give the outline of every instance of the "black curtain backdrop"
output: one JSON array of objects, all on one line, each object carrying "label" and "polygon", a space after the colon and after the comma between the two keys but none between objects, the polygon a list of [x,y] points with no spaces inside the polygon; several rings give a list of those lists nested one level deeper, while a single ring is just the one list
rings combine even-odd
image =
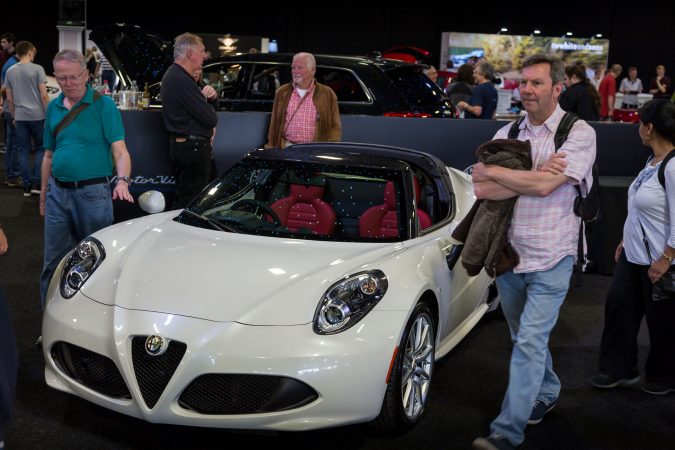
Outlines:
[{"label": "black curtain backdrop", "polygon": [[[638,66],[638,75],[646,85],[653,76],[656,64],[664,64],[670,77],[675,79],[675,29],[672,25],[675,14],[675,3],[650,1],[639,3],[623,1],[607,1],[589,0],[582,4],[564,3],[548,5],[556,12],[538,6],[514,2],[504,2],[500,7],[472,2],[445,4],[441,2],[408,2],[406,8],[393,8],[353,2],[335,2],[318,6],[280,2],[275,5],[248,3],[246,9],[231,3],[201,3],[170,5],[166,2],[121,0],[116,2],[88,0],[86,17],[88,29],[115,21],[145,26],[169,39],[185,31],[200,33],[229,33],[237,35],[259,35],[276,39],[282,52],[308,51],[318,53],[360,55],[398,45],[410,45],[427,49],[433,53],[433,60],[438,61],[441,33],[445,31],[495,33],[504,25],[512,34],[529,34],[537,28],[546,36],[560,36],[571,30],[575,37],[589,37],[599,33],[610,40],[609,64],[618,63],[626,68],[632,65]],[[58,33],[56,27],[59,15],[59,0],[36,4],[40,11],[27,12],[24,4],[14,3],[3,8],[3,32],[12,31],[19,40],[28,39],[38,47],[36,62],[42,65],[51,73],[51,59],[58,49]]]}]

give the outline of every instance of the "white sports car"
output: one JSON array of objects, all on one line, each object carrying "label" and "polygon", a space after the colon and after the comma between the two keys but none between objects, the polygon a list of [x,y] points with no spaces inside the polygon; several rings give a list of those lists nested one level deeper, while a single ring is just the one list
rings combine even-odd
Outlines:
[{"label": "white sports car", "polygon": [[404,429],[418,422],[427,400],[435,361],[447,353],[470,331],[494,301],[497,293],[485,272],[472,278],[456,263],[462,248],[453,244],[449,235],[474,202],[472,183],[466,174],[447,167],[435,157],[421,152],[361,144],[300,144],[284,149],[253,151],[208,187],[186,209],[165,212],[114,225],[88,237],[63,259],[51,283],[42,327],[47,385],[113,410],[152,422],[211,427],[286,430],[304,430],[370,421],[386,429]]}]

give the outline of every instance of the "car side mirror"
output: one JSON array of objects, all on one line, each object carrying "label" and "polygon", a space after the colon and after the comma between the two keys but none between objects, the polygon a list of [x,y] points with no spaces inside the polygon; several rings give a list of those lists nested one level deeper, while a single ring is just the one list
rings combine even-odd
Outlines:
[{"label": "car side mirror", "polygon": [[449,251],[446,255],[446,262],[450,271],[452,271],[460,256],[463,248],[463,244],[453,244]]},{"label": "car side mirror", "polygon": [[164,196],[161,192],[155,190],[151,190],[143,193],[139,196],[138,201],[140,208],[144,211],[150,214],[160,213],[160,212],[164,211],[166,204]]}]

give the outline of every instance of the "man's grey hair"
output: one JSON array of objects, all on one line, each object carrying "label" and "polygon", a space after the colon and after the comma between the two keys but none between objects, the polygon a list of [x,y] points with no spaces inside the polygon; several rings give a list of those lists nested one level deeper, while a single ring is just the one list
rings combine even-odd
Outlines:
[{"label": "man's grey hair", "polygon": [[188,49],[194,49],[198,47],[202,42],[202,38],[196,35],[186,32],[176,37],[174,43],[174,60],[181,59],[185,57]]},{"label": "man's grey hair", "polygon": [[525,59],[523,63],[523,68],[538,64],[548,64],[550,68],[550,73],[553,84],[562,83],[564,80],[564,65],[561,59],[553,55],[545,54],[535,54]]},{"label": "man's grey hair", "polygon": [[310,53],[305,52],[301,52],[296,54],[295,54],[293,59],[298,58],[304,58],[307,62],[309,68],[312,69],[316,67],[316,61],[314,55]]},{"label": "man's grey hair", "polygon": [[479,61],[476,65],[480,72],[487,80],[492,81],[495,79],[494,70],[493,65],[486,61]]},{"label": "man's grey hair", "polygon": [[86,64],[84,56],[82,53],[76,50],[66,49],[61,51],[56,54],[53,60],[53,65],[60,61],[68,61],[73,62],[79,64],[82,69],[86,69]]}]

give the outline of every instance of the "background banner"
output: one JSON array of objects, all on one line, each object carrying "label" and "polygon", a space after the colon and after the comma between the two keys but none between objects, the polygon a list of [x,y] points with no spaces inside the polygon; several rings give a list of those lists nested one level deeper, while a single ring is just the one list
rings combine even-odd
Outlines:
[{"label": "background banner", "polygon": [[609,47],[609,39],[512,35],[446,32],[442,34],[442,45],[440,67],[455,71],[473,57],[477,58],[485,57],[505,79],[517,79],[523,60],[532,55],[539,53],[553,54],[561,58],[566,65],[581,63],[588,69],[594,70],[601,66],[607,67]]}]

